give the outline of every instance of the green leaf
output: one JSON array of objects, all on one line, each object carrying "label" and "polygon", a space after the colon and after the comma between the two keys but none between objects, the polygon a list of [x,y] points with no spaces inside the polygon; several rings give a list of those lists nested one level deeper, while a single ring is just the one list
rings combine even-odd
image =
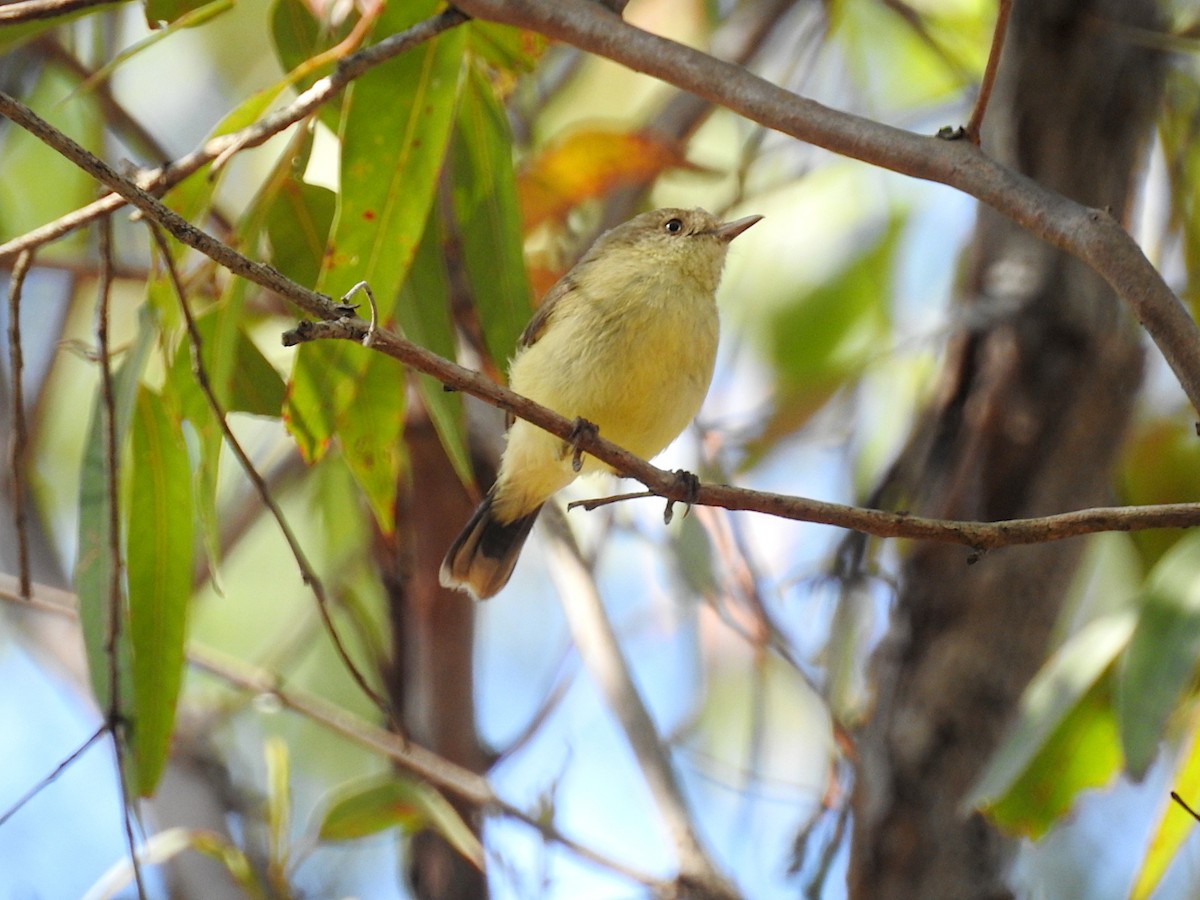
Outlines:
[{"label": "green leaf", "polygon": [[1130,640],[1136,625],[1136,617],[1130,610],[1094,619],[1083,627],[1055,652],[1028,686],[1021,700],[1017,718],[1008,737],[994,754],[982,776],[964,804],[967,808],[996,806],[1035,765],[1035,760],[1101,678]]},{"label": "green leaf", "polygon": [[428,828],[435,830],[467,859],[479,867],[483,867],[483,851],[478,839],[447,800],[430,785],[390,776],[383,776],[362,781],[344,789],[323,816],[319,829],[319,839],[326,841],[354,840],[397,826],[409,835]]},{"label": "green leaf", "polygon": [[266,226],[272,249],[272,262],[279,271],[300,284],[315,284],[319,276],[336,205],[336,195],[326,188],[306,183],[296,178],[287,178],[267,211]]},{"label": "green leaf", "polygon": [[[387,318],[423,233],[446,152],[462,74],[466,30],[455,28],[373,69],[355,81],[348,91],[340,129],[341,153],[339,205],[321,287],[339,297],[361,280],[370,283],[379,302],[381,317]],[[377,25],[377,33],[388,34],[401,30],[433,10],[435,3],[388,4]]]},{"label": "green leaf", "polygon": [[1164,555],[1148,577],[1145,596],[1135,632],[1123,656],[1120,668],[1117,697],[1121,736],[1129,770],[1136,776],[1143,775],[1156,755],[1168,718],[1179,703],[1184,690],[1193,680],[1200,651],[1200,583],[1195,576],[1200,569],[1200,534],[1189,534]]},{"label": "green leaf", "polygon": [[[89,175],[24,129],[9,127],[3,137],[3,164],[0,168],[0,241],[9,239],[52,221],[96,198],[96,185]],[[44,66],[24,103],[41,112],[49,123],[90,150],[102,154],[102,122],[89,98],[71,97],[71,93],[78,85],[78,80],[55,66]],[[47,245],[38,255],[43,258],[61,259],[75,253],[87,243],[87,234],[81,231],[65,240]]]},{"label": "green leaf", "polygon": [[[1168,797],[1163,797],[1161,804],[1160,816],[1130,894],[1131,900],[1148,900],[1186,839],[1192,835],[1198,826],[1194,818]],[[1195,708],[1192,713],[1188,738],[1185,747],[1179,757],[1171,783],[1176,793],[1194,809],[1200,796],[1200,716]]]},{"label": "green leaf", "polygon": [[[347,97],[340,132],[342,152],[339,204],[321,281],[324,289],[339,297],[359,281],[367,281],[377,299],[381,321],[388,320],[426,226],[453,119],[463,61],[464,30],[456,28],[370,71],[354,83]],[[308,460],[320,459],[349,408],[356,403],[370,355],[352,346],[325,343],[302,345],[296,353],[284,419]],[[380,33],[391,33],[409,25],[433,8],[433,4],[389,4],[377,26]],[[354,460],[355,443],[342,445],[349,465],[357,472],[376,465],[377,459]],[[390,387],[402,392],[403,384]]]},{"label": "green leaf", "polygon": [[167,761],[185,660],[184,646],[193,567],[193,527],[190,462],[179,422],[170,416],[160,396],[143,387],[139,392],[132,431],[133,464],[131,470],[126,545],[133,688],[135,704],[132,746],[137,762],[138,792],[143,796],[152,795]]},{"label": "green leaf", "polygon": [[[108,633],[111,602],[110,590],[114,569],[120,563],[111,554],[112,540],[110,525],[111,496],[106,458],[105,418],[101,388],[98,384],[92,406],[80,476],[78,553],[74,575],[74,583],[79,602],[81,625],[93,691],[99,707],[106,711],[110,706],[110,660],[105,648]],[[139,313],[139,330],[134,343],[113,373],[114,427],[118,455],[124,446],[137,395],[138,384],[154,344],[156,331],[151,307],[143,306]],[[121,690],[118,707],[127,713],[135,707],[129,672],[131,660],[127,627],[122,629],[122,640],[116,649]],[[122,595],[118,612],[124,619],[126,615],[125,599]]]},{"label": "green leaf", "polygon": [[395,506],[400,477],[406,458],[402,437],[406,404],[406,371],[399,362],[381,353],[369,352],[354,401],[339,417],[336,427],[345,462],[363,491],[382,532],[389,535],[395,527]]},{"label": "green leaf", "polygon": [[[408,277],[401,291],[395,312],[396,321],[408,339],[446,358],[454,358],[456,352],[454,327],[449,308],[449,287],[444,265],[442,248],[443,240],[439,217],[431,216]],[[416,380],[426,409],[450,461],[463,483],[471,483],[474,477],[468,449],[463,399],[461,393],[445,391],[440,382],[430,376],[417,373]]]},{"label": "green leaf", "polygon": [[531,313],[531,291],[524,263],[521,221],[512,156],[512,140],[504,110],[481,72],[470,71],[462,97],[452,160],[452,193],[454,209],[461,235],[465,268],[486,342],[493,359],[502,364],[511,355]]},{"label": "green leaf", "polygon": [[985,810],[990,818],[1004,830],[1036,840],[1046,833],[1070,808],[1075,798],[1081,791],[1107,784],[1117,771],[1122,758],[1107,682],[1096,682],[1072,709],[1007,793]]},{"label": "green leaf", "polygon": [[[203,0],[145,0],[145,15],[147,26],[152,29],[161,29],[162,23],[179,24],[185,27],[198,24],[215,14],[213,7],[223,6],[222,12],[233,6],[233,0],[218,0],[214,3],[207,3]],[[159,34],[165,33],[171,29],[162,29]],[[139,43],[146,43],[147,39]]]}]

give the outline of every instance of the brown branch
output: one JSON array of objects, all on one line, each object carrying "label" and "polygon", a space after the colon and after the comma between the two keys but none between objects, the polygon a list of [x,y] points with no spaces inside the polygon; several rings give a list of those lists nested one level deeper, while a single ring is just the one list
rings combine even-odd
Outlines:
[{"label": "brown branch", "polygon": [[990,99],[1003,50],[1013,0],[999,0],[997,18],[993,33],[993,39],[984,73],[981,82],[978,96],[969,121],[965,128],[965,136],[975,146],[980,146],[980,134],[987,107]]},{"label": "brown branch", "polygon": [[[575,441],[581,450],[611,465],[617,472],[642,482],[655,495],[673,501],[747,511],[844,528],[879,537],[919,539],[958,544],[980,551],[1025,544],[1041,543],[1108,531],[1133,531],[1157,528],[1185,528],[1200,525],[1200,503],[1188,503],[1087,509],[1041,517],[987,523],[930,518],[717,484],[701,484],[693,496],[677,474],[658,468],[596,434],[577,434],[574,423],[473,371],[463,368],[382,328],[374,333],[373,348],[433,377],[453,389],[462,391],[525,419],[567,441]],[[285,346],[318,339],[343,339],[361,343],[367,332],[367,322],[345,317],[335,322],[306,322],[284,335]]]},{"label": "brown branch", "polygon": [[0,6],[0,26],[7,26],[25,22],[57,17],[93,7],[124,2],[126,0],[20,0]]},{"label": "brown branch", "polygon": [[[1105,212],[1089,209],[1043,189],[1025,177],[999,166],[967,143],[924,138],[826,109],[836,121],[849,120],[865,125],[864,140],[877,129],[898,136],[905,147],[915,144],[938,155],[946,151],[975,174],[962,180],[972,185],[991,185],[1006,208],[1020,208],[1036,218],[1043,235],[1072,228],[1089,239],[1070,238],[1101,260],[1093,268],[1114,275],[1113,287],[1144,315],[1143,322],[1167,354],[1195,406],[1200,406],[1200,330],[1126,232]],[[1083,510],[1054,516],[989,523],[932,519],[719,485],[702,485],[693,502],[837,526],[881,537],[906,537],[962,544],[979,550],[1056,540],[1096,532],[1200,525],[1200,505],[1187,504]],[[324,321],[303,323],[284,337],[287,344],[322,338],[346,339],[361,343],[368,331],[365,321],[345,317],[346,308],[288,279],[272,267],[251,260],[186,221],[9,96],[0,91],[0,113],[29,130],[107,184],[182,241],[237,274],[292,301],[298,308]],[[381,329],[376,332],[373,347],[445,383],[522,417],[568,441],[572,439],[573,423],[477,374]],[[638,480],[660,496],[682,503],[693,499],[676,475],[657,468],[598,436],[585,435],[577,443],[585,451]],[[740,97],[738,83],[750,78],[798,104],[818,105],[780,90],[731,65],[732,92]],[[713,66],[726,66],[692,50],[632,29],[635,34],[673,49],[663,51],[693,61],[691,53]]]},{"label": "brown branch", "polygon": [[462,0],[457,5],[474,17],[527,28],[650,75],[709,100],[762,125],[839,154],[903,174],[952,186],[990,205],[1048,243],[1075,256],[1095,270],[1131,308],[1160,349],[1194,407],[1200,411],[1200,328],[1127,232],[1108,213],[1081,205],[996,162],[968,141],[950,141],[920,135],[832,109],[783,89],[739,67],[628,24],[596,3],[580,0]]},{"label": "brown branch", "polygon": [[9,456],[13,511],[17,545],[17,563],[22,595],[28,598],[30,582],[28,537],[25,496],[27,451],[27,425],[24,401],[23,360],[20,319],[20,304],[25,279],[33,260],[32,251],[20,253],[11,275],[9,286],[9,350],[11,373],[12,407],[12,437]]},{"label": "brown branch", "polygon": [[[212,138],[198,149],[167,166],[141,173],[136,185],[149,194],[159,195],[218,158],[226,161],[232,153],[258,146],[285,129],[305,118],[368,70],[467,20],[466,16],[453,8],[344,58],[333,73],[317,81],[290,104],[237,132]],[[116,192],[41,227],[0,245],[0,263],[27,248],[39,246],[63,236],[103,215],[113,212],[131,201],[127,193],[116,189],[111,182],[103,182]]]}]

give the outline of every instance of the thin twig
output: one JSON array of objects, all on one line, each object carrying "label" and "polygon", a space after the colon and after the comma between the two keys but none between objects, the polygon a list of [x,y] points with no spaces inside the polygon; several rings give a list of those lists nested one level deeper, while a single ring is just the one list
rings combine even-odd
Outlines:
[{"label": "thin twig", "polygon": [[997,19],[994,27],[992,44],[974,108],[965,130],[965,136],[975,146],[980,146],[980,133],[994,84],[1005,42],[1008,22],[1011,10],[1012,0],[999,0]]},{"label": "thin twig", "polygon": [[[455,9],[451,8],[341,60],[334,72],[316,82],[290,104],[237,132],[212,138],[201,147],[167,166],[141,173],[137,180],[138,187],[153,195],[160,195],[206,165],[221,157],[227,159],[232,147],[239,151],[259,146],[275,135],[308,116],[343,90],[352,81],[370,69],[466,21],[468,17]],[[124,193],[117,191],[39,228],[0,245],[0,263],[24,249],[39,246],[63,236],[130,202]]]},{"label": "thin twig", "polygon": [[0,6],[0,26],[10,26],[18,23],[56,17],[92,7],[123,2],[126,0],[19,0]]},{"label": "thin twig", "polygon": [[[568,441],[574,439],[583,451],[612,466],[621,475],[637,479],[659,497],[734,510],[742,510],[845,528],[879,537],[920,539],[965,545],[975,552],[1025,544],[1040,543],[1108,531],[1136,531],[1157,528],[1185,528],[1200,525],[1200,503],[1093,508],[1041,517],[988,522],[938,519],[716,484],[701,484],[693,497],[675,473],[658,468],[596,434],[578,434],[573,422],[534,402],[402,338],[385,329],[377,329],[374,348],[455,389],[475,396]],[[305,322],[283,336],[287,345],[318,339],[346,339],[360,344],[368,326],[360,319],[344,318],[335,322]]]},{"label": "thin twig", "polygon": [[[658,897],[672,896],[671,886],[668,882],[605,855],[562,834],[541,815],[527,813],[497,796],[485,776],[460,766],[413,742],[359,718],[325,699],[292,687],[283,688],[274,674],[214,650],[192,643],[186,650],[189,664],[244,692],[274,698],[284,707],[370,751],[384,756],[405,770],[446,792],[466,801],[482,813],[494,813],[510,818],[535,830],[546,840],[560,845],[584,860],[648,888]],[[0,572],[0,600],[8,601],[67,620],[77,621],[77,597],[67,591],[35,583],[31,602],[25,603],[17,593],[15,580]]]},{"label": "thin twig", "polygon": [[1200,816],[1176,791],[1172,790],[1170,794],[1171,799],[1179,805],[1182,809],[1199,822],[1200,822]]},{"label": "thin twig", "polygon": [[124,615],[123,572],[119,507],[119,447],[117,439],[117,417],[108,332],[112,281],[112,239],[111,219],[105,218],[99,222],[99,300],[97,308],[97,348],[103,412],[102,423],[106,480],[109,554],[108,617],[104,647],[109,667],[109,693],[106,724],[111,735],[121,796],[124,828],[139,898],[146,898],[133,824],[132,797],[126,771],[126,733],[121,705],[121,635]]},{"label": "thin twig", "polygon": [[12,438],[9,453],[12,503],[17,546],[17,564],[22,596],[28,597],[30,592],[29,555],[25,495],[27,451],[27,426],[24,401],[23,364],[20,318],[20,303],[25,279],[33,260],[32,250],[19,255],[10,277],[9,288],[9,349],[11,373],[12,409]]},{"label": "thin twig", "polygon": [[170,253],[170,248],[160,228],[151,221],[150,230],[158,248],[180,306],[187,330],[193,371],[196,380],[225,439],[244,472],[274,519],[294,558],[304,583],[308,585],[316,600],[319,614],[337,655],[360,690],[369,698],[400,733],[401,724],[388,702],[371,687],[347,650],[333,621],[327,592],[267,485],[229,426],[223,409],[211,385],[203,359],[202,339],[186,297],[186,293]]},{"label": "thin twig", "polygon": [[[32,787],[0,816],[0,829],[25,805],[53,783],[79,758],[92,746],[100,740],[108,731],[108,723],[102,723],[80,746],[59,762],[51,772]],[[24,601],[28,599],[27,593],[23,593],[21,599]]]},{"label": "thin twig", "polygon": [[637,689],[594,581],[584,564],[569,530],[557,509],[551,506],[546,512],[558,519],[550,546],[552,561],[551,575],[565,601],[562,605],[575,645],[585,666],[626,736],[677,855],[681,882],[704,887],[706,897],[735,897],[735,892],[713,863],[697,832],[681,787],[650,715]]}]

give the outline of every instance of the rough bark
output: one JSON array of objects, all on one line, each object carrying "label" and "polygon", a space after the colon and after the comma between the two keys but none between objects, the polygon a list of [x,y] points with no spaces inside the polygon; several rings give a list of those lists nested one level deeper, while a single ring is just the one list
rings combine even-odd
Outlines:
[{"label": "rough bark", "polygon": [[[393,639],[393,665],[388,680],[389,692],[411,740],[472,771],[483,772],[489,761],[476,732],[473,668],[474,604],[466,595],[440,587],[437,574],[443,553],[473,509],[472,502],[441,447],[430,421],[421,414],[410,417],[405,432],[410,469],[399,508],[395,541],[381,538],[383,582],[388,595]],[[415,896],[424,900],[475,900],[488,896],[485,876],[434,832],[418,834],[409,845],[408,878]],[[467,822],[479,829],[478,811],[449,798]]]},{"label": "rough bark", "polygon": [[[960,805],[1002,737],[1024,687],[1040,665],[1083,544],[1076,541],[991,552],[972,564],[963,548],[918,543],[905,563],[891,628],[874,661],[877,705],[859,741],[860,760],[849,878],[853,898],[995,898],[1012,896],[1005,879],[1012,845],[976,814],[964,816]],[[1130,417],[1143,368],[1139,336],[1112,293],[1094,273],[985,207],[979,215],[960,333],[952,340],[940,387],[895,470],[911,511],[951,518],[992,520],[1065,511],[1107,500],[1111,468]],[[1120,24],[1157,27],[1153,0],[1016,0],[998,84],[983,131],[983,148],[1046,186],[1084,203],[1125,215],[1161,89],[1161,58],[1129,38]]]}]

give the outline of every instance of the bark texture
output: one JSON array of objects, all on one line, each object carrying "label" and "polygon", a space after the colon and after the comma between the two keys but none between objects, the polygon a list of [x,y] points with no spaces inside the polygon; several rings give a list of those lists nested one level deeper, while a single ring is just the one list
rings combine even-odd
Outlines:
[{"label": "bark texture", "polygon": [[[405,432],[411,470],[400,501],[395,541],[382,539],[379,556],[389,600],[393,639],[393,665],[388,680],[389,693],[402,718],[408,738],[451,761],[479,773],[490,764],[475,728],[473,657],[475,609],[469,596],[440,587],[437,574],[442,556],[474,506],[446,456],[431,424],[422,412],[409,417]],[[416,835],[409,845],[407,878],[415,896],[424,900],[478,900],[488,895],[485,876],[434,832]],[[479,831],[478,811],[449,798],[466,821]]]},{"label": "bark texture", "polygon": [[[919,543],[906,560],[891,628],[874,661],[877,705],[862,735],[849,878],[852,898],[1009,898],[1006,880],[1011,844],[977,815],[964,816],[959,806],[1002,737],[1024,688],[1040,665],[1083,544],[1077,540],[989,553],[972,564],[963,548]],[[979,217],[959,332],[951,342],[940,388],[894,471],[907,508],[924,515],[982,520],[1049,514],[1103,502],[1110,493],[1110,472],[1129,420],[1141,378],[1142,354],[1137,330],[1107,286],[1088,268],[1041,242],[988,208]],[[1161,57],[1131,39],[1123,26],[1158,27],[1153,0],[1016,0],[995,94],[983,130],[983,149],[1047,186],[1086,204],[1126,215],[1161,90]]]}]

